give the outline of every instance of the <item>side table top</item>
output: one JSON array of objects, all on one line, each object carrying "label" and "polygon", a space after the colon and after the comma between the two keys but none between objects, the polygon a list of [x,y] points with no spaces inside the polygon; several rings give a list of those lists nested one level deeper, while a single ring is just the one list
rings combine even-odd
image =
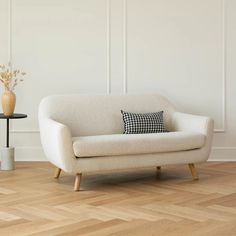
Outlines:
[{"label": "side table top", "polygon": [[10,116],[6,116],[2,113],[0,113],[0,119],[18,119],[25,118],[28,116],[26,114],[14,113],[14,114]]}]

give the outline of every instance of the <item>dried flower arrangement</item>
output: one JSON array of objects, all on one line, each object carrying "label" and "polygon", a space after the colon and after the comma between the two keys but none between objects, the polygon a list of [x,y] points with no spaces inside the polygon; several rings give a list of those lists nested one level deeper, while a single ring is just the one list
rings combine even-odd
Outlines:
[{"label": "dried flower arrangement", "polygon": [[0,65],[0,80],[3,84],[5,89],[5,91],[2,96],[2,109],[5,116],[11,116],[14,112],[16,101],[16,96],[14,92],[15,87],[18,85],[18,82],[22,82],[23,80],[23,78],[26,73],[19,70],[12,70],[10,66],[11,65],[6,66],[4,65]]},{"label": "dried flower arrangement", "polygon": [[26,73],[19,70],[11,70],[10,66],[0,65],[0,80],[3,84],[5,88],[6,91],[14,91],[15,88],[18,84],[18,82],[22,82],[23,81],[23,77]]}]

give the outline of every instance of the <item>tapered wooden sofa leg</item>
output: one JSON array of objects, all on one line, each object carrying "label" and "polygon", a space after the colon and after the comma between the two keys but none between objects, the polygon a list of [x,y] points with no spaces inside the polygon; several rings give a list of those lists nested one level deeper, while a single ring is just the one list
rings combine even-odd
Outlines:
[{"label": "tapered wooden sofa leg", "polygon": [[197,172],[193,163],[188,164],[189,167],[193,178],[193,180],[198,180],[198,176]]},{"label": "tapered wooden sofa leg", "polygon": [[79,191],[80,187],[81,180],[82,176],[82,173],[77,173],[75,179],[74,187],[74,191]]},{"label": "tapered wooden sofa leg", "polygon": [[61,171],[61,169],[60,168],[56,168],[56,170],[54,176],[55,179],[58,179],[60,175]]}]

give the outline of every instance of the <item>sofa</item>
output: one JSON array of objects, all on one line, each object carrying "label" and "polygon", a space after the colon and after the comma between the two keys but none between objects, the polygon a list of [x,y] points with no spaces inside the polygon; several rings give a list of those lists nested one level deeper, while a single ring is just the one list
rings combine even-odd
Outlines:
[{"label": "sofa", "polygon": [[[161,166],[171,164],[188,164],[194,180],[199,179],[194,164],[206,161],[210,155],[213,132],[213,120],[208,117],[177,112],[173,105],[163,96],[156,94],[101,95],[83,95],[55,95],[44,98],[39,105],[39,112],[38,116],[39,120],[40,134],[42,146],[46,156],[51,163],[56,166],[55,178],[59,178],[61,170],[71,174],[75,175],[74,191],[79,191],[82,173],[104,171],[117,171],[126,169],[156,167],[159,171]],[[164,123],[166,128],[169,132],[162,133],[140,134],[123,134],[124,130],[124,126],[121,113],[121,110],[137,113],[145,113],[159,111],[164,111]]]}]

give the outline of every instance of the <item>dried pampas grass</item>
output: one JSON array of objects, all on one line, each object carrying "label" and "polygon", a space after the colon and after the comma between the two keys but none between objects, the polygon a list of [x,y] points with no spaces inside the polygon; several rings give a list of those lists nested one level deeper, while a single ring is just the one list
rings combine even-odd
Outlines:
[{"label": "dried pampas grass", "polygon": [[5,88],[5,90],[10,91],[14,91],[15,87],[19,84],[17,83],[24,81],[23,77],[27,74],[26,73],[19,70],[11,70],[10,66],[0,65],[0,80],[3,84]]}]

